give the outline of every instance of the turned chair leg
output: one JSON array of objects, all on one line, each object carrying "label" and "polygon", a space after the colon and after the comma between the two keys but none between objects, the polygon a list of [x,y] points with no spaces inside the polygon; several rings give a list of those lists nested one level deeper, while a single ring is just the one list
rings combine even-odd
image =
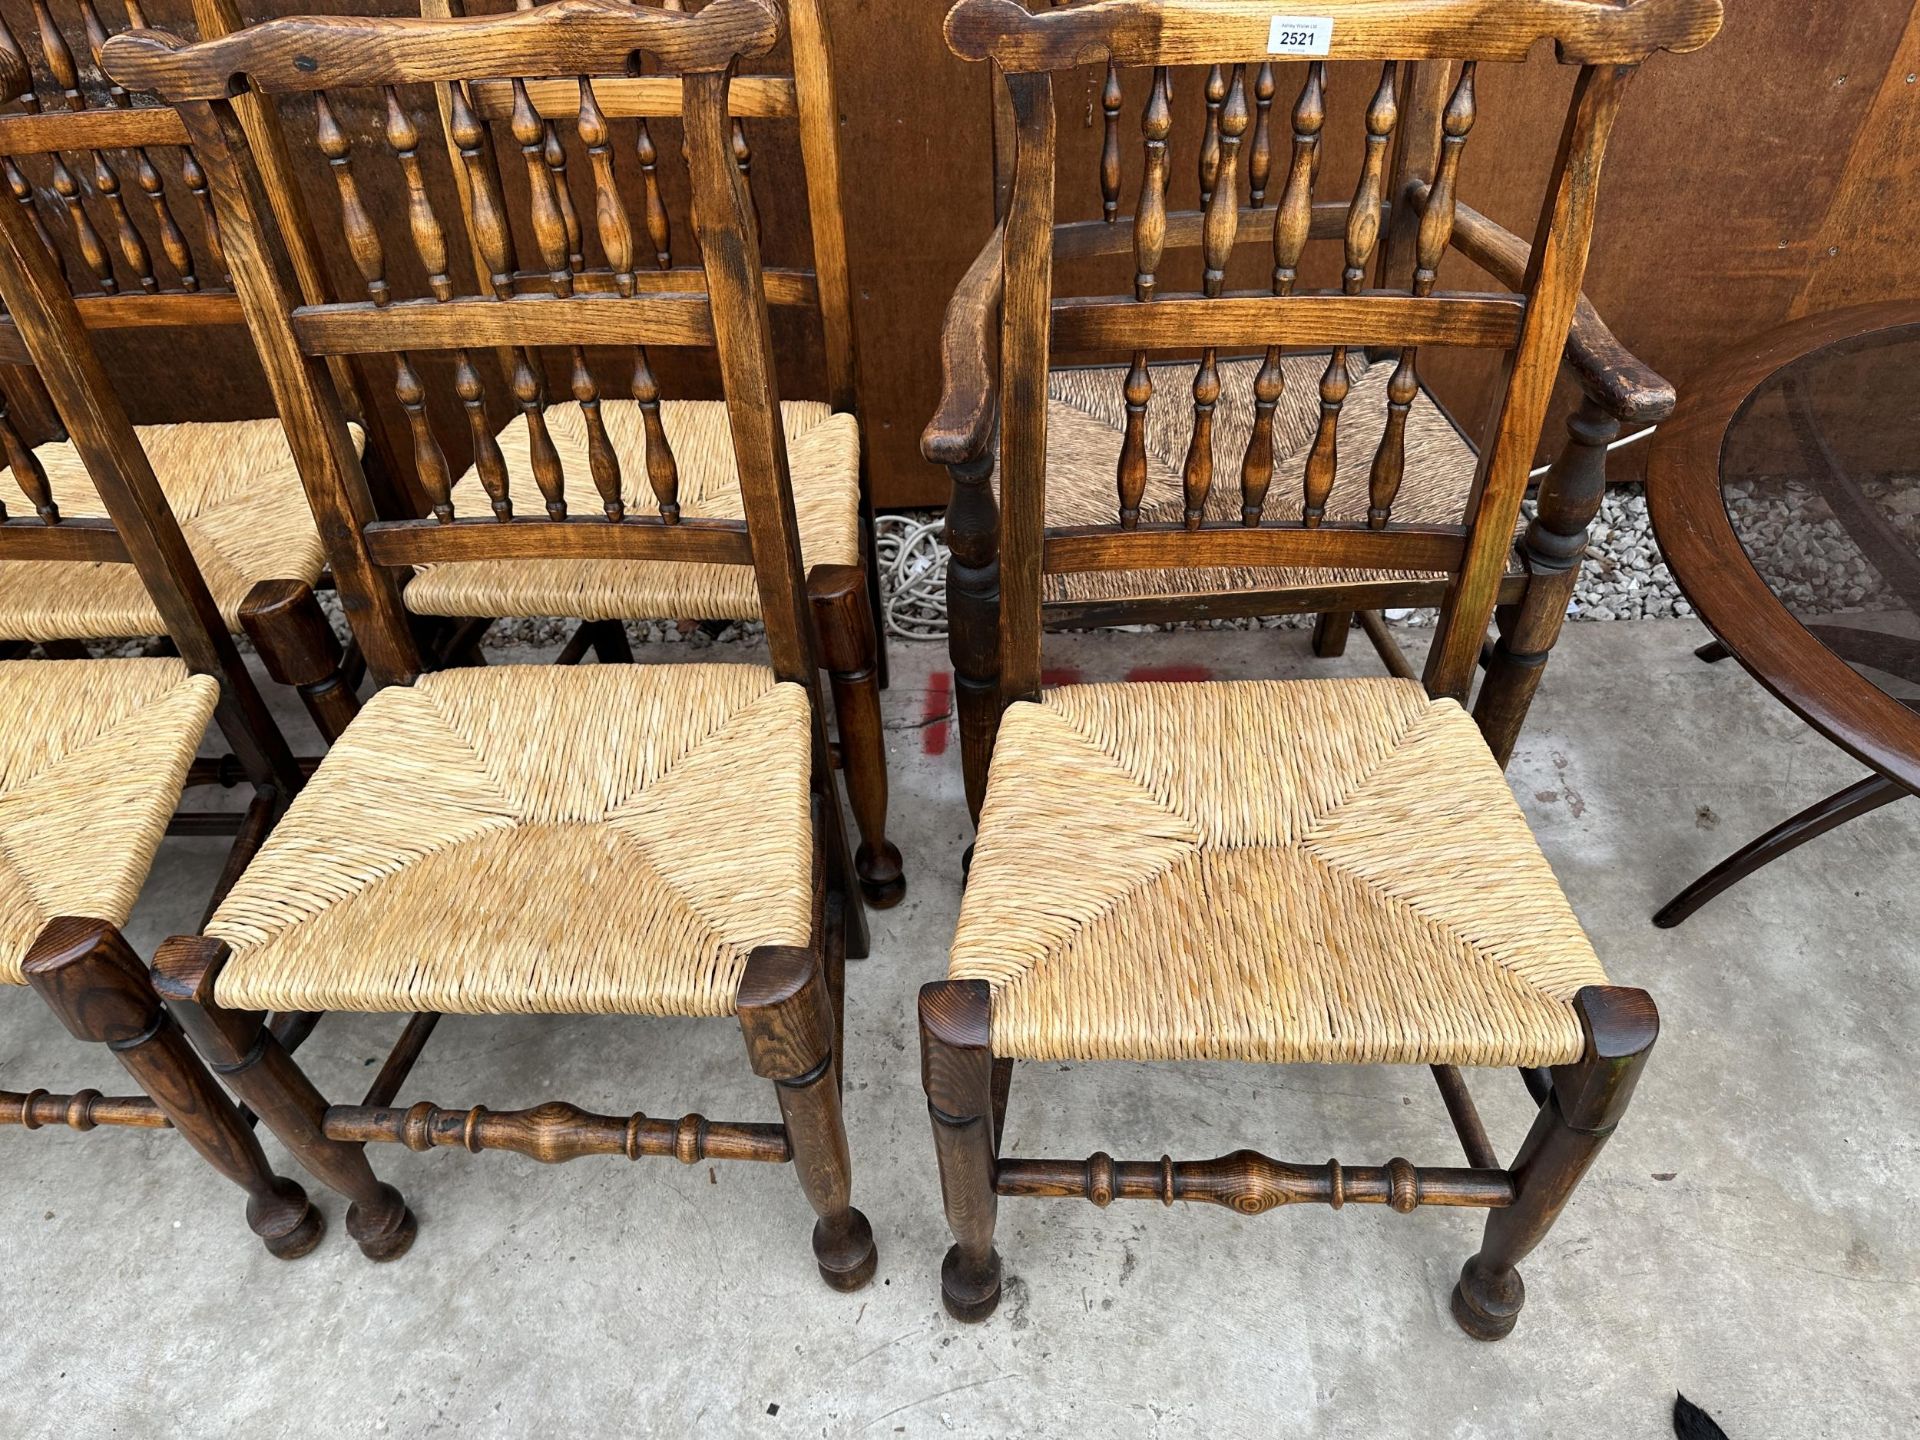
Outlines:
[{"label": "turned chair leg", "polygon": [[619,620],[605,620],[594,623],[592,630],[592,646],[600,662],[606,664],[634,664],[634,656],[624,623]]},{"label": "turned chair leg", "polygon": [[196,1055],[155,994],[146,971],[116,927],[95,919],[63,917],[50,921],[35,942],[24,964],[25,978],[72,1034],[79,1039],[104,1044],[195,1150],[220,1173],[247,1193],[247,1222],[272,1255],[284,1259],[296,1259],[312,1251],[324,1235],[324,1219],[297,1182],[273,1173],[253,1132]]},{"label": "turned chair leg", "polygon": [[388,1262],[405,1254],[414,1241],[418,1224],[398,1192],[377,1179],[365,1157],[363,1143],[333,1140],[325,1132],[326,1102],[258,1012],[226,1010],[214,1001],[216,980],[230,953],[225,943],[206,937],[178,937],[162,945],[153,968],[155,987],[215,1072],[267,1124],[310,1173],[350,1201],[346,1228],[369,1259]]},{"label": "turned chair leg", "polygon": [[1002,1264],[993,1243],[998,1208],[994,1177],[998,1137],[1010,1067],[997,1067],[990,1049],[989,989],[985,981],[945,981],[924,985],[919,1000],[923,1082],[928,1099],[946,1216],[955,1242],[945,1256],[941,1271],[943,1304],[955,1319],[970,1323],[985,1320],[999,1304]]},{"label": "turned chair leg", "polygon": [[885,836],[888,799],[888,781],[876,657],[876,632],[863,572],[853,566],[818,566],[810,573],[808,583],[822,661],[828,671],[833,693],[840,753],[849,802],[861,838],[854,865],[867,903],[879,909],[897,905],[906,891],[900,852]]},{"label": "turned chair leg", "polygon": [[1312,648],[1315,655],[1321,658],[1335,658],[1344,654],[1353,618],[1353,612],[1345,610],[1322,612],[1317,616],[1312,635]]},{"label": "turned chair leg", "polygon": [[876,1272],[877,1252],[869,1220],[850,1204],[851,1165],[842,1112],[831,997],[824,964],[812,950],[766,945],[751,952],[737,999],[737,1010],[754,1074],[773,1081],[800,1185],[818,1217],[811,1242],[821,1276],[833,1289],[851,1292],[867,1284]]},{"label": "turned chair leg", "polygon": [[1513,1165],[1517,1191],[1512,1206],[1490,1211],[1480,1251],[1466,1262],[1452,1296],[1452,1313],[1463,1330],[1476,1339],[1497,1340],[1512,1332],[1526,1296],[1517,1265],[1541,1242],[1623,1115],[1658,1032],[1658,1016],[1651,998],[1641,991],[1617,987],[1585,987],[1574,999],[1587,1039],[1582,1060],[1552,1070],[1552,1086]]},{"label": "turned chair leg", "polygon": [[295,580],[269,580],[254,584],[242,603],[239,619],[273,680],[295,688],[328,745],[334,743],[360,709],[360,701],[341,673],[343,651],[309,585]]}]

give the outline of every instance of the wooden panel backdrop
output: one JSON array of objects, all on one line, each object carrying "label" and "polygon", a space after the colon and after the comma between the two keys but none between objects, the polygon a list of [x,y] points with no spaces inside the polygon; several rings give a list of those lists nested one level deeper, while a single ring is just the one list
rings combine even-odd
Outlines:
[{"label": "wooden panel backdrop", "polygon": [[[1609,160],[1587,292],[1631,349],[1681,384],[1716,352],[1789,316],[1877,297],[1920,292],[1911,234],[1920,224],[1920,193],[1907,158],[1920,138],[1920,16],[1894,0],[1738,0],[1718,41],[1697,56],[1656,58],[1633,84]],[[950,57],[941,38],[942,0],[827,0],[836,53],[863,408],[881,505],[940,504],[945,475],[919,460],[916,440],[938,394],[935,337],[946,299],[991,222],[988,76]],[[1478,120],[1461,179],[1461,199],[1516,228],[1545,171],[1570,73],[1540,57],[1526,66],[1483,65]],[[139,420],[229,417],[267,412],[267,392],[241,334],[210,340],[189,365],[169,337],[134,332],[109,339],[107,355]],[[754,186],[777,224],[767,239],[771,263],[800,263],[806,247],[790,137],[749,121]],[[1061,218],[1097,217],[1102,73],[1089,67],[1077,77],[1086,102],[1063,112]],[[1450,352],[1425,372],[1463,421],[1478,421],[1494,381],[1472,356]],[[1173,168],[1177,197],[1193,200],[1202,75],[1179,74]],[[782,387],[789,394],[822,394],[817,337],[799,329],[778,335]],[[393,256],[410,256],[395,171],[372,164],[360,168]],[[295,12],[417,13],[408,0],[258,0],[241,6],[248,19]],[[1335,68],[1327,135],[1353,138],[1371,81]],[[456,209],[428,97],[415,95],[429,180]],[[306,165],[307,191],[323,236],[338,236],[336,198],[322,166]],[[1873,377],[1861,396],[1863,449],[1874,411],[1906,400],[1899,377]],[[30,0],[0,0],[0,11],[38,64]],[[1358,156],[1329,144],[1326,194],[1343,194]],[[191,34],[186,0],[148,0],[152,22]],[[312,111],[296,104],[285,117],[297,153],[312,158]],[[1127,73],[1121,134],[1136,135],[1145,76]],[[376,142],[381,116],[353,109],[339,117],[355,141]],[[53,13],[84,54],[72,0],[53,0]],[[699,393],[709,377],[663,374],[667,394]],[[342,294],[358,293],[346,254],[329,255]],[[1640,449],[1616,456],[1615,479],[1638,475]],[[44,162],[28,162],[29,176],[52,203]],[[461,447],[461,428],[449,415],[441,427],[451,453]],[[586,162],[570,136],[572,178],[584,183]],[[1283,74],[1274,120],[1281,135],[1288,87]]]}]

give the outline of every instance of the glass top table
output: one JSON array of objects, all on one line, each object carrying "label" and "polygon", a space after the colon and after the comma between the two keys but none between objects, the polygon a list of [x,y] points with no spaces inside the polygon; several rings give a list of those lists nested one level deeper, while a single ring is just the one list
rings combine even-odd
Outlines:
[{"label": "glass top table", "polygon": [[1671,926],[1744,876],[1833,827],[1920,790],[1920,299],[1854,307],[1791,321],[1716,361],[1686,387],[1680,405],[1654,436],[1648,464],[1648,504],[1656,539],[1678,584],[1718,640],[1702,656],[1732,655],[1784,704],[1875,772],[1755,839],[1687,887],[1654,917]]}]

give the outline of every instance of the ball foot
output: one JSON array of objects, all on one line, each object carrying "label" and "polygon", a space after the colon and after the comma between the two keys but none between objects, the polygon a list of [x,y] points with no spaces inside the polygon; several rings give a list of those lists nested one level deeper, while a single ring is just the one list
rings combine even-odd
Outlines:
[{"label": "ball foot", "polygon": [[249,1205],[249,1221],[270,1254],[281,1260],[296,1260],[312,1252],[324,1237],[326,1227],[323,1213],[313,1207],[301,1186],[289,1179],[278,1177],[274,1184],[274,1202],[264,1209],[273,1213],[257,1213],[254,1205]]},{"label": "ball foot", "polygon": [[968,1267],[957,1245],[949,1249],[942,1266],[942,1296],[944,1307],[953,1318],[964,1323],[979,1323],[992,1315],[999,1304],[1001,1293],[1001,1267],[997,1252],[990,1252],[990,1263],[984,1267]]},{"label": "ball foot", "polygon": [[829,1287],[842,1292],[856,1291],[872,1281],[877,1265],[877,1250],[869,1221],[858,1209],[849,1210],[850,1219],[837,1236],[829,1231],[825,1219],[816,1222],[813,1238],[813,1247],[821,1277]]},{"label": "ball foot", "polygon": [[349,1207],[347,1222],[348,1230],[368,1259],[379,1264],[396,1260],[407,1253],[417,1236],[417,1220],[392,1187],[383,1185],[383,1213],[379,1222],[369,1221],[358,1201]]},{"label": "ball foot", "polygon": [[888,909],[898,904],[904,896],[906,885],[900,853],[892,843],[883,841],[878,854],[866,843],[859,845],[855,859],[855,867],[866,903],[874,909]]},{"label": "ball foot", "polygon": [[1525,1300],[1524,1286],[1516,1270],[1491,1275],[1479,1269],[1477,1257],[1465,1266],[1451,1296],[1451,1312],[1463,1331],[1477,1340],[1494,1341],[1504,1338],[1513,1331]]}]

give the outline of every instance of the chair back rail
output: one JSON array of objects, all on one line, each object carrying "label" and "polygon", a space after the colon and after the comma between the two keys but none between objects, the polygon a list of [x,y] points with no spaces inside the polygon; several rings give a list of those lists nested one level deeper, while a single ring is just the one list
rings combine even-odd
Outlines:
[{"label": "chair back rail", "polygon": [[[235,276],[354,624],[377,676],[406,682],[422,668],[397,590],[402,566],[527,556],[652,559],[754,566],[776,671],[814,688],[796,526],[770,355],[767,289],[729,102],[734,65],[769,51],[782,31],[773,0],[715,0],[696,14],[606,0],[561,0],[496,16],[407,18],[291,17],[192,45],[154,31],[116,38],[106,47],[109,70],[129,89],[152,89],[174,103],[207,168]],[[722,377],[746,520],[683,515],[678,475],[664,447],[647,446],[652,513],[633,511],[586,349],[630,355],[633,398],[659,424],[647,346],[711,349]],[[344,242],[365,285],[364,301],[303,305],[281,275],[265,238],[264,204],[231,107],[243,84],[269,98],[309,95],[318,109],[320,148],[338,189]],[[650,271],[608,156],[614,119],[599,99],[603,77],[642,77],[657,95],[676,90],[701,264]],[[410,426],[429,517],[383,522],[375,512],[323,360],[344,353],[384,361]],[[450,358],[452,385],[468,418],[484,512],[457,515],[452,474],[424,414],[430,370],[415,359],[425,352]],[[487,416],[489,353],[501,356],[543,514],[516,513],[506,456]],[[360,198],[359,165],[396,164],[406,187],[411,256],[389,258]],[[542,350],[564,355],[585,440],[587,475],[569,477],[549,421]],[[549,123],[571,127],[589,154],[594,205],[576,242],[550,158]],[[463,185],[461,214],[441,214],[420,177],[421,123],[437,112]],[[475,102],[505,95],[510,130],[525,163],[525,189],[503,187]],[[352,91],[387,117],[375,144],[353,143],[332,116]],[[461,295],[448,252],[461,242],[475,255],[479,293]],[[533,91],[573,94],[572,110],[545,118],[533,106]],[[513,234],[531,235],[534,284],[518,269]],[[590,482],[591,511],[575,514],[567,480]],[[397,297],[402,275],[419,272],[427,294]],[[436,105],[408,105],[409,87],[433,86]],[[786,276],[783,293],[797,297],[809,288]]]},{"label": "chair back rail", "polygon": [[[1292,35],[1268,6],[1244,0],[1102,0],[1032,12],[1010,0],[959,0],[947,17],[948,44],[963,58],[991,60],[1004,75],[1008,106],[1001,346],[1001,701],[1038,695],[1043,577],[1047,572],[1241,566],[1446,573],[1450,583],[1423,679],[1432,693],[1464,700],[1491,615],[1585,265],[1603,149],[1634,67],[1655,50],[1694,50],[1718,30],[1719,0],[1331,0],[1315,9],[1325,28]],[[1579,70],[1518,292],[1469,293],[1435,288],[1451,237],[1461,159],[1475,121],[1478,64],[1522,60],[1542,40]],[[1407,471],[1407,421],[1419,392],[1418,351],[1434,344],[1501,351],[1507,377],[1464,512],[1450,523],[1401,523],[1393,514]],[[1113,523],[1048,530],[1044,492],[1049,366],[1075,355],[1128,354]],[[1056,224],[1055,73],[1105,62],[1097,173],[1102,219]],[[1154,357],[1194,356],[1179,520],[1144,521]],[[1376,63],[1351,199],[1317,195],[1327,109],[1328,59]],[[1277,498],[1275,415],[1284,390],[1283,346],[1328,351],[1294,501]],[[1205,65],[1197,211],[1171,211],[1174,67]],[[1221,351],[1261,356],[1252,384],[1252,427],[1239,454],[1217,456],[1213,420],[1222,392]],[[1342,433],[1353,348],[1394,362],[1373,434]],[[1055,263],[1132,253],[1129,295],[1056,294]],[[1138,192],[1127,216],[1118,139],[1125,98],[1122,71],[1145,68]],[[1365,521],[1326,518],[1342,452],[1358,444],[1368,456]],[[1269,248],[1271,277],[1262,292],[1226,288],[1234,251],[1252,242]],[[1303,252],[1312,240],[1339,242],[1338,288],[1310,290],[1302,281]],[[1162,281],[1169,249],[1198,248],[1198,291],[1173,291]],[[1238,466],[1238,520],[1219,519],[1209,505],[1223,467]],[[1289,103],[1273,53],[1307,54]]]}]

